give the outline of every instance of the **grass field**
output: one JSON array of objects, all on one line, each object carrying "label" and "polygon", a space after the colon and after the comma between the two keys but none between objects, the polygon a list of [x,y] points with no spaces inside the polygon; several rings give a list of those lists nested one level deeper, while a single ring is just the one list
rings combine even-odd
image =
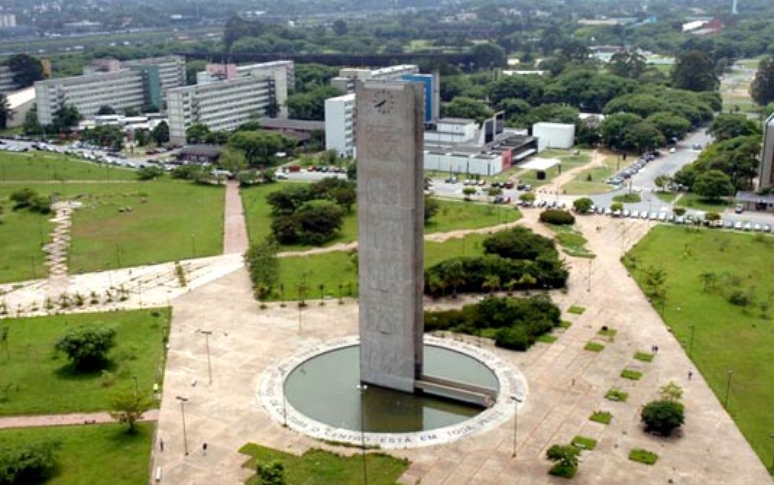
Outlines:
[{"label": "grass field", "polygon": [[[118,389],[133,389],[136,375],[139,390],[150,395],[153,384],[157,382],[158,361],[162,350],[162,333],[168,333],[170,314],[168,309],[65,315],[31,318],[14,318],[1,321],[2,325],[9,327],[8,346],[10,358],[6,358],[5,352],[0,352],[0,416],[45,414],[100,411],[107,409],[110,396]],[[73,372],[65,355],[53,351],[54,344],[67,330],[82,325],[107,326],[116,329],[116,345],[108,354],[112,362],[108,372],[78,373]]]},{"label": "grass field", "polygon": [[[339,298],[339,285],[341,285],[342,296],[358,296],[356,258],[353,253],[337,251],[328,253],[280,259],[280,282],[284,288],[284,300],[299,300],[299,287],[306,287],[306,299],[319,300],[321,292],[320,285],[324,285],[322,293],[333,298]],[[425,268],[431,266],[451,257],[465,255],[470,256],[483,254],[482,242],[486,235],[473,234],[460,239],[451,239],[443,243],[425,242]],[[283,294],[275,294],[273,300],[283,300]]]},{"label": "grass field", "polygon": [[46,277],[45,255],[41,247],[50,240],[49,234],[54,225],[49,221],[50,215],[43,215],[25,210],[21,211],[11,211],[12,206],[5,195],[0,194],[0,205],[3,209],[0,218],[0,263],[0,283],[4,283]]},{"label": "grass field", "polygon": [[106,165],[100,165],[82,160],[78,158],[56,153],[48,152],[29,151],[20,153],[0,152],[0,182],[17,181],[53,181],[57,182],[77,180],[100,181],[119,180],[137,180],[136,170],[113,167]]},{"label": "grass field", "polygon": [[150,423],[139,423],[135,434],[127,434],[124,427],[117,424],[102,425],[29,428],[0,430],[0,441],[13,445],[42,440],[54,440],[59,442],[61,447],[57,452],[59,466],[53,477],[45,481],[45,485],[75,485],[92,484],[135,485],[147,483],[153,427]]},{"label": "grass field", "polygon": [[[41,194],[57,193],[59,198],[81,201],[83,207],[73,212],[71,233],[70,260],[70,272],[75,273],[156,263],[181,259],[219,254],[222,250],[224,188],[197,185],[183,181],[164,179],[157,181],[119,183],[63,184],[59,185],[35,184],[26,185]],[[0,201],[21,186],[0,185]],[[30,260],[10,262],[23,266],[22,273],[29,272]],[[37,234],[38,226],[36,221],[31,228],[24,228],[27,232]],[[34,239],[37,246],[39,237]],[[120,212],[128,208],[132,210]]]},{"label": "grass field", "polygon": [[[251,457],[242,467],[256,470],[256,465],[267,463],[275,460],[284,464],[286,483],[290,485],[340,485],[360,483],[363,471],[361,455],[357,454],[347,457],[317,449],[312,449],[299,456],[250,443],[242,447],[239,451]],[[376,485],[396,485],[398,479],[408,467],[408,461],[399,459],[380,453],[369,453],[366,457],[368,483]],[[260,480],[254,476],[247,481],[247,485],[260,485]]]},{"label": "grass field", "polygon": [[728,207],[733,207],[733,202],[723,200],[715,201],[709,200],[692,193],[685,193],[676,202],[677,206],[695,209],[707,212],[716,212],[721,213]]},{"label": "grass field", "polygon": [[[774,246],[774,238],[761,235],[739,234],[722,231],[692,231],[682,228],[658,225],[629,254],[637,258],[637,267],[642,268],[650,266],[663,268],[666,272],[667,298],[665,321],[677,338],[686,344],[686,351],[692,347],[692,359],[719,399],[724,402],[729,370],[732,371],[728,408],[738,426],[765,464],[769,464],[774,452],[774,441],[769,436],[774,428],[774,416],[771,412],[771,404],[774,400],[774,323],[760,304],[770,302],[774,289],[774,280],[770,276],[774,270],[774,260],[770,256]],[[722,293],[735,290],[755,295],[758,304],[745,307],[732,305]],[[705,292],[700,273],[713,272],[718,278],[718,285]],[[633,275],[638,278],[642,272],[635,269]],[[665,259],[664,254],[676,255]],[[693,334],[693,345],[689,342]]]},{"label": "grass field", "polygon": [[604,182],[616,173],[619,166],[619,155],[613,154],[606,154],[603,160],[603,165],[598,167],[594,167],[581,172],[572,180],[563,186],[564,193],[575,195],[584,195],[604,193],[611,190],[611,186]]},{"label": "grass field", "polygon": [[[510,206],[501,206],[457,201],[439,200],[439,212],[425,227],[425,233],[446,232],[461,229],[476,229],[518,220],[522,215]],[[266,197],[269,193],[281,190],[282,186],[278,184],[271,184],[252,187],[242,190],[242,198],[250,241],[256,242],[261,240],[271,233],[271,212],[270,207],[266,202]],[[352,212],[345,217],[343,226],[338,236],[326,245],[354,242],[357,238],[357,208],[353,207]],[[313,247],[306,245],[285,245],[282,250],[303,250]]]}]

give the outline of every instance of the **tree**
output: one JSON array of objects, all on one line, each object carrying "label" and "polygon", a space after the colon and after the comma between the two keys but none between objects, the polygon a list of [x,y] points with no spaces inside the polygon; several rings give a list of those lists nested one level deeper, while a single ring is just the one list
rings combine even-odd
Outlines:
[{"label": "tree", "polygon": [[713,272],[709,271],[703,271],[699,276],[700,280],[702,281],[703,285],[704,292],[706,292],[714,287],[717,280],[717,274]]},{"label": "tree", "polygon": [[62,105],[55,113],[53,120],[53,125],[57,132],[69,132],[72,127],[77,126],[82,117],[77,108],[73,105]]},{"label": "tree", "polygon": [[169,126],[166,121],[162,121],[155,126],[151,132],[151,135],[157,146],[160,147],[170,139],[169,134]]},{"label": "tree", "polygon": [[23,125],[23,130],[25,135],[36,135],[42,133],[43,129],[38,120],[37,113],[36,109],[32,108],[26,113]]},{"label": "tree", "polygon": [[43,441],[9,441],[0,444],[0,484],[7,485],[16,485],[42,483],[57,469],[58,461],[56,454],[61,445],[58,441],[47,440]]},{"label": "tree", "polygon": [[608,70],[612,73],[619,76],[634,79],[638,79],[643,73],[647,66],[646,58],[636,51],[622,51],[614,54],[611,58],[607,66]]},{"label": "tree", "polygon": [[507,57],[504,49],[497,44],[489,43],[484,43],[473,46],[472,53],[475,59],[475,63],[478,69],[489,69],[506,65]]},{"label": "tree", "polygon": [[230,137],[228,144],[229,147],[240,150],[244,153],[245,159],[249,167],[258,167],[273,166],[276,162],[276,154],[290,149],[294,146],[295,140],[286,137],[278,133],[262,131],[239,131]]},{"label": "tree", "polygon": [[670,176],[666,174],[659,174],[654,180],[654,184],[658,187],[659,191],[665,191],[667,186],[671,183],[672,180]]},{"label": "tree", "polygon": [[464,199],[468,201],[470,201],[472,195],[476,194],[477,190],[475,188],[471,187],[464,187],[462,191],[464,195]]},{"label": "tree", "polygon": [[311,244],[320,244],[326,242],[334,237],[340,229],[343,223],[344,212],[339,206],[332,202],[325,200],[312,200],[302,205],[293,216],[299,226],[299,236],[302,241]]},{"label": "tree", "polygon": [[82,327],[71,330],[58,340],[54,347],[56,351],[64,352],[77,370],[88,370],[97,369],[105,365],[107,361],[107,355],[110,349],[115,346],[116,331],[111,328]]},{"label": "tree", "polygon": [[764,106],[774,101],[774,60],[770,55],[760,61],[755,77],[750,88],[750,94],[753,100],[760,106]]},{"label": "tree", "polygon": [[99,115],[112,115],[116,113],[115,109],[108,105],[102,105],[104,106],[100,106],[96,114]]},{"label": "tree", "polygon": [[220,157],[218,159],[218,165],[222,170],[226,170],[235,175],[244,170],[247,166],[245,155],[243,150],[227,146],[221,153]]},{"label": "tree", "polygon": [[44,79],[44,71],[42,63],[37,59],[26,54],[18,54],[8,58],[8,65],[13,75],[14,83],[20,88],[28,87],[33,85],[35,81]]},{"label": "tree", "polygon": [[691,191],[705,198],[715,200],[725,196],[731,195],[734,191],[734,187],[729,176],[719,170],[710,170],[697,176]]},{"label": "tree", "polygon": [[276,460],[274,460],[268,463],[261,463],[257,464],[257,475],[259,479],[259,485],[286,485],[285,472],[283,464]]},{"label": "tree", "polygon": [[201,123],[193,123],[186,131],[186,143],[191,144],[199,144],[204,142],[207,136],[211,131],[208,126]]},{"label": "tree", "polygon": [[326,99],[338,96],[342,94],[339,90],[329,85],[321,85],[302,93],[296,93],[287,97],[286,104],[291,118],[296,119],[319,121],[324,121],[325,108],[324,104]]},{"label": "tree", "polygon": [[456,97],[449,103],[442,106],[443,117],[468,118],[474,119],[479,123],[492,116],[493,112],[484,102],[465,97]]},{"label": "tree", "polygon": [[146,396],[133,391],[124,391],[115,394],[111,397],[110,410],[109,412],[111,417],[120,423],[128,426],[127,432],[131,434],[135,432],[135,423],[141,419],[143,414],[151,408],[152,404]]},{"label": "tree", "polygon": [[666,141],[663,134],[651,123],[647,121],[641,121],[641,122],[628,126],[624,129],[623,136],[623,144],[624,148],[635,150],[642,153],[653,150],[663,145]]},{"label": "tree", "polygon": [[341,19],[336,19],[332,25],[332,29],[335,34],[340,37],[347,35],[348,29],[347,22]]},{"label": "tree", "polygon": [[579,459],[581,450],[573,445],[558,445],[554,444],[547,450],[546,457],[556,464],[549,473],[559,476],[568,477],[572,477],[575,473],[579,464]]},{"label": "tree", "polygon": [[7,98],[5,94],[0,93],[0,129],[4,129],[7,127],[7,123],[12,117],[13,113],[11,109]]},{"label": "tree", "polygon": [[648,403],[642,410],[641,415],[641,419],[645,426],[645,431],[663,436],[669,436],[673,431],[681,426],[684,422],[684,405],[672,399],[663,399]]},{"label": "tree", "polygon": [[647,117],[646,121],[651,123],[663,134],[666,139],[682,139],[688,132],[691,128],[691,122],[687,119],[681,116],[668,112],[656,112]]},{"label": "tree", "polygon": [[680,53],[676,56],[675,63],[672,69],[671,76],[672,83],[675,88],[693,91],[714,91],[719,86],[719,80],[715,71],[715,66],[712,58],[709,53],[697,50],[688,50]]},{"label": "tree", "polygon": [[533,203],[536,199],[536,195],[532,192],[525,192],[519,196],[519,200],[526,203]]},{"label": "tree", "polygon": [[623,203],[619,202],[613,202],[610,206],[610,210],[613,212],[619,212],[623,211],[624,207]]},{"label": "tree", "polygon": [[759,124],[742,114],[730,114],[726,113],[717,115],[708,129],[708,133],[715,137],[716,142],[720,142],[743,136],[759,135],[760,131]]},{"label": "tree", "polygon": [[437,199],[427,195],[425,195],[424,200],[424,224],[426,225],[433,219],[440,209],[440,205]]},{"label": "tree", "polygon": [[[279,261],[277,256],[278,250],[276,239],[270,237],[261,243],[251,245],[244,257],[248,267],[251,280],[256,291],[256,295],[260,300],[269,295],[279,280]],[[263,289],[261,294],[257,291],[259,286]]]},{"label": "tree", "polygon": [[663,386],[658,390],[663,400],[679,401],[683,394],[683,389],[679,385],[672,381],[669,382],[669,383]]},{"label": "tree", "polygon": [[594,204],[592,199],[585,197],[581,197],[573,201],[573,207],[577,212],[585,214],[589,211]]},{"label": "tree", "polygon": [[639,115],[632,113],[618,113],[607,116],[600,124],[600,133],[602,142],[610,148],[621,149],[624,145],[623,140],[624,130],[629,126],[642,121],[642,119]]},{"label": "tree", "polygon": [[164,171],[161,167],[153,165],[147,165],[142,167],[137,170],[137,175],[138,179],[142,181],[153,180],[160,177],[164,175]]}]

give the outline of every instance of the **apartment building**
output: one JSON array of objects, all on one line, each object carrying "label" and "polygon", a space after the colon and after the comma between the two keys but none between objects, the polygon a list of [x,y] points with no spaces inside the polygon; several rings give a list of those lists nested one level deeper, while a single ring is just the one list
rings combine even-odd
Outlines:
[{"label": "apartment building", "polygon": [[0,94],[8,94],[18,89],[17,84],[13,81],[14,74],[8,65],[0,64]]},{"label": "apartment building", "polygon": [[162,101],[166,99],[165,95],[168,90],[187,85],[186,72],[185,57],[173,55],[166,56],[127,61],[121,62],[121,67],[136,70],[144,70],[157,69],[160,83]]},{"label": "apartment building", "polygon": [[360,68],[344,68],[339,71],[339,75],[331,79],[331,85],[343,92],[348,93],[355,93],[355,85],[358,80],[363,81],[371,80],[386,81],[400,80],[402,76],[410,75],[419,73],[419,67],[416,65],[397,65],[373,70]]},{"label": "apartment building", "polygon": [[267,116],[267,110],[273,105],[279,108],[287,96],[287,81],[282,70],[276,70],[272,76],[258,77],[248,76],[173,89],[167,92],[168,117],[170,130],[170,140],[174,143],[184,143],[186,130],[195,123],[204,124],[214,131],[229,131],[250,120]]},{"label": "apartment building", "polygon": [[341,156],[353,157],[356,155],[354,130],[355,118],[355,105],[356,95],[353,93],[327,99],[325,102],[325,137],[327,150],[335,150]]}]

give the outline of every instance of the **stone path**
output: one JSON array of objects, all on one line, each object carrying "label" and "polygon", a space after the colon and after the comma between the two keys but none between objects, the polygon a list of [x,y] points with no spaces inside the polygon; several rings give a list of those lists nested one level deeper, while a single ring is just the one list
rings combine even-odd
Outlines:
[{"label": "stone path", "polygon": [[[584,453],[575,484],[663,483],[686,484],[771,484],[766,470],[697,371],[689,383],[686,373],[693,368],[682,349],[619,262],[619,255],[649,230],[648,222],[588,216],[578,222],[597,258],[593,260],[567,258],[572,272],[567,293],[552,291],[552,297],[563,310],[574,304],[586,307],[584,314],[566,317],[574,322],[552,345],[539,343],[527,352],[509,352],[482,341],[491,351],[520,368],[529,383],[529,394],[518,416],[518,458],[512,459],[514,421],[472,438],[441,446],[391,452],[412,462],[401,482],[409,484],[552,484],[558,481],[547,475],[546,449],[554,443],[567,443],[577,434],[599,439],[597,450]],[[173,301],[174,316],[164,391],[157,430],[166,443],[166,453],[154,455],[154,465],[163,468],[165,484],[241,483],[252,471],[240,467],[247,458],[236,451],[248,441],[299,454],[312,447],[330,448],[341,454],[359,453],[358,449],[336,448],[284,428],[265,413],[256,396],[256,387],[264,368],[312,345],[357,333],[357,301],[309,307],[303,310],[272,304],[263,311],[252,296],[246,271],[238,270]],[[664,440],[643,433],[639,424],[639,407],[658,396],[658,388],[672,380],[683,386],[687,417],[682,436]],[[601,340],[597,333],[604,324],[619,331],[613,341],[604,341],[605,349],[598,354],[583,349],[588,340]],[[181,411],[177,396],[184,397],[188,442],[192,449],[208,443],[209,453],[184,456]],[[658,464],[648,467],[627,460],[632,448],[643,448],[660,454]],[[656,343],[661,350],[651,364],[633,360],[634,352],[648,349]],[[609,427],[587,420],[597,410],[611,411],[614,417]],[[607,401],[604,394],[613,387],[630,393],[627,403]],[[208,362],[204,339],[197,329],[212,330],[209,342],[213,381],[208,383]],[[639,382],[619,377],[624,368],[638,369],[645,374]],[[526,211],[522,224],[537,228],[537,211]],[[427,306],[456,307],[473,299],[457,301],[427,302]]]},{"label": "stone path", "polygon": [[[97,413],[80,413],[51,415],[29,416],[0,417],[0,429],[54,426],[93,424],[113,423],[117,422],[107,412],[99,412]],[[158,410],[153,409],[144,413],[140,421],[156,421],[158,418]]]},{"label": "stone path", "polygon": [[244,254],[247,250],[249,246],[248,235],[238,181],[230,180],[226,182],[225,201],[225,205],[223,254]]},{"label": "stone path", "polygon": [[69,283],[68,276],[68,253],[70,241],[71,215],[72,211],[80,206],[80,203],[74,202],[59,202],[54,204],[52,208],[55,212],[55,216],[52,220],[56,225],[53,231],[51,241],[43,247],[43,251],[47,254],[46,260],[46,264],[48,271],[49,296],[55,297],[66,291]]}]

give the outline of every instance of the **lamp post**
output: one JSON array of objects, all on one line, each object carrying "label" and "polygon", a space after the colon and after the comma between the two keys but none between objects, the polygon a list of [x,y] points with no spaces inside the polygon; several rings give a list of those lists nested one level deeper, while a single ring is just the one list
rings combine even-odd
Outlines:
[{"label": "lamp post", "polygon": [[176,396],[176,399],[180,401],[183,430],[184,444],[185,455],[187,456],[189,454],[187,440],[187,436],[185,420],[185,416],[184,405],[189,399],[181,396]]},{"label": "lamp post", "polygon": [[361,442],[362,469],[363,475],[363,484],[367,484],[367,471],[366,458],[365,435],[365,409],[364,402],[365,396],[368,386],[364,384],[358,384],[357,388],[360,394],[360,420]]},{"label": "lamp post", "polygon": [[731,381],[733,372],[730,369],[727,373],[727,383],[726,387],[724,403],[724,407],[728,408],[728,404],[730,389]]},{"label": "lamp post", "polygon": [[517,447],[518,425],[518,405],[524,401],[517,396],[513,395],[511,399],[514,403],[514,425],[513,442],[513,446],[512,457],[517,457]]},{"label": "lamp post", "polygon": [[211,361],[209,343],[209,337],[213,332],[210,330],[196,330],[205,336],[206,348],[207,355],[208,369],[209,384],[212,385],[212,378]]}]

